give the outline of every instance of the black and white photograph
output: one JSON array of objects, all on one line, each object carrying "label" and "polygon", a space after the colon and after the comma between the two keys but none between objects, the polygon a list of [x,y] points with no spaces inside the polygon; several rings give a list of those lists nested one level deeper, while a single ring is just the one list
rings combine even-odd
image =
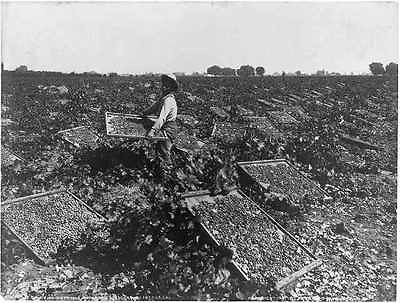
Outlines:
[{"label": "black and white photograph", "polygon": [[397,217],[399,2],[393,1],[57,1],[1,1],[1,298],[7,300],[110,301],[291,301],[322,302],[397,301]]}]

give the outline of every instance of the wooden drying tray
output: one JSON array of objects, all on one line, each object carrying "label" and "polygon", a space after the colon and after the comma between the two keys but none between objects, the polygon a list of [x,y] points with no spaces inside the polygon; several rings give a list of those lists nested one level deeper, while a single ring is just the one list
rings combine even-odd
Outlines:
[{"label": "wooden drying tray", "polygon": [[248,125],[244,123],[232,122],[215,122],[213,126],[213,127],[210,138],[211,137],[215,137],[216,136],[218,131],[218,127],[223,126],[228,126],[232,129],[238,133],[238,134],[231,133],[234,135],[231,137],[236,137],[238,136],[245,135],[248,127]]},{"label": "wooden drying tray", "polygon": [[[105,113],[106,131],[108,136],[119,137],[135,139],[161,140],[166,140],[169,138],[164,134],[166,133],[162,133],[162,135],[158,136],[151,137],[151,138],[146,136],[147,131],[142,125],[143,131],[143,135],[132,135],[113,133],[112,132],[110,128],[109,121],[111,117],[116,117],[114,116],[122,117],[128,119],[134,119],[143,120],[147,119],[151,121],[153,124],[157,120],[157,116],[145,116],[145,117],[138,115],[131,114],[117,113],[111,112],[107,112]],[[136,125],[140,124],[141,126],[141,123],[135,123]]]},{"label": "wooden drying tray", "polygon": [[357,145],[362,148],[372,149],[377,150],[384,150],[384,147],[373,144],[350,136],[349,135],[341,134],[341,139],[346,142]]},{"label": "wooden drying tray", "polygon": [[267,186],[262,182],[257,181],[250,173],[246,168],[246,166],[251,165],[266,165],[275,166],[282,163],[299,173],[303,180],[308,183],[311,184],[316,187],[317,191],[319,191],[324,197],[324,199],[331,199],[326,191],[323,190],[317,183],[313,181],[307,176],[302,172],[300,171],[294,166],[285,159],[273,159],[271,160],[261,160],[253,161],[239,162],[237,163],[237,167],[254,181],[260,185],[264,190],[268,190]]},{"label": "wooden drying tray", "polygon": [[[297,280],[302,276],[307,273],[321,265],[322,261],[318,259],[299,241],[291,234],[287,231],[275,220],[269,215],[260,207],[254,202],[242,191],[236,187],[232,187],[228,189],[228,193],[236,192],[249,202],[254,204],[260,212],[262,212],[271,222],[278,229],[290,238],[294,242],[309,256],[314,260],[299,270],[284,278],[277,282],[275,286],[277,290],[281,290],[285,288],[290,285]],[[198,191],[194,191],[185,193],[181,195],[182,200],[183,199],[195,197],[200,197],[209,196],[212,198],[210,191],[206,190],[202,190]],[[231,264],[236,272],[239,274],[242,279],[249,281],[250,279],[246,274],[241,268],[239,264],[232,260]],[[217,239],[213,236],[209,229],[202,223],[200,225],[203,230],[207,235],[214,245],[221,246]],[[193,216],[195,216],[189,204],[188,209]]]},{"label": "wooden drying tray", "polygon": [[[84,207],[90,212],[97,216],[99,220],[105,220],[105,218],[73,194],[67,190],[62,189],[56,190],[43,193],[35,194],[14,199],[5,201],[1,203],[1,207],[13,204],[21,204],[26,201],[35,199],[40,197],[49,196],[60,193],[66,193],[72,197],[75,200]],[[13,227],[8,225],[3,219],[1,223],[15,238],[16,238],[36,257],[39,262],[45,265],[51,264],[55,261],[50,258],[44,258],[32,249],[14,229]]]},{"label": "wooden drying tray", "polygon": [[[265,132],[266,133],[276,137],[280,137],[283,136],[282,132],[275,127],[271,121],[271,118],[266,116],[243,116],[243,120],[247,125],[248,126],[252,127],[253,126],[258,129]],[[261,127],[261,126],[256,123],[259,121],[267,121],[270,127],[269,129],[265,129]]]},{"label": "wooden drying tray", "polygon": [[270,107],[277,107],[277,105],[271,102],[267,101],[263,99],[257,99],[257,102],[267,106]]},{"label": "wooden drying tray", "polygon": [[[17,160],[23,163],[27,162],[26,161],[22,156],[17,153],[13,151],[9,148],[5,146],[3,146],[0,148],[5,150],[3,152],[2,150],[2,157],[4,152],[5,151],[10,155],[15,157],[16,159],[14,160]],[[2,160],[2,166],[3,164],[3,158]]]},{"label": "wooden drying tray", "polygon": [[271,101],[280,105],[287,105],[287,103],[281,100],[277,99],[273,97],[270,98]]},{"label": "wooden drying tray", "polygon": [[84,147],[82,146],[81,146],[76,142],[71,141],[69,138],[64,137],[64,134],[66,134],[72,131],[80,129],[87,129],[87,131],[93,135],[96,139],[95,140],[96,143],[99,138],[89,127],[85,126],[78,126],[80,127],[76,127],[64,130],[57,132],[57,136],[58,135],[65,141],[78,148]]}]

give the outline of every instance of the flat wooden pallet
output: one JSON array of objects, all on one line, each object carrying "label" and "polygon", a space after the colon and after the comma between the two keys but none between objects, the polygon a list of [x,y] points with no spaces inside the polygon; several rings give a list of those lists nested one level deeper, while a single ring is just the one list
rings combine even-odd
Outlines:
[{"label": "flat wooden pallet", "polygon": [[314,90],[311,90],[311,93],[318,97],[323,97],[323,94]]},{"label": "flat wooden pallet", "polygon": [[280,127],[284,127],[285,125],[290,126],[294,126],[299,124],[299,121],[286,112],[282,111],[269,111],[267,115],[269,116],[271,120],[278,128]]},{"label": "flat wooden pallet", "polygon": [[302,106],[292,106],[284,109],[285,113],[286,112],[295,119],[297,120],[296,115],[301,119],[308,120],[312,118],[307,114],[304,111],[301,107]]},{"label": "flat wooden pallet", "polygon": [[104,220],[104,217],[99,214],[92,208],[86,204],[73,194],[71,192],[61,189],[63,190],[58,190],[37,194],[27,196],[11,200],[6,201],[1,203],[2,221],[3,226],[16,238],[30,251],[32,252],[34,256],[38,259],[40,263],[44,264],[48,264],[53,262],[54,260],[48,257],[44,257],[41,253],[36,250],[27,242],[32,239],[28,239],[22,235],[21,235],[16,228],[8,223],[4,216],[8,208],[14,205],[22,205],[27,202],[39,198],[61,194],[65,194],[72,200],[77,202],[81,209],[85,209],[95,217],[98,221]]},{"label": "flat wooden pallet", "polygon": [[1,146],[1,165],[4,166],[8,166],[12,165],[15,161],[25,162],[25,159],[21,156],[14,152],[13,152],[6,147]]},{"label": "flat wooden pallet", "polygon": [[353,144],[358,146],[362,148],[377,150],[384,150],[384,148],[383,146],[379,146],[362,140],[357,138],[355,138],[345,134],[341,134],[341,139],[345,142]]},{"label": "flat wooden pallet", "polygon": [[217,137],[221,134],[219,133],[221,129],[230,129],[226,132],[233,136],[230,137],[237,137],[244,136],[246,133],[247,129],[247,125],[242,124],[240,123],[220,122],[216,122],[213,126],[211,137]]},{"label": "flat wooden pallet", "polygon": [[271,102],[269,102],[263,99],[257,99],[257,102],[263,105],[267,105],[266,106],[275,108],[277,105]]},{"label": "flat wooden pallet", "polygon": [[[157,118],[156,116],[146,116],[145,118],[141,116],[132,114],[117,113],[109,112],[105,112],[106,127],[106,131],[108,136],[127,138],[136,139],[161,140],[168,140],[167,136],[163,133],[160,133],[155,136],[151,138],[146,136],[147,132],[149,131],[151,127],[144,127],[144,123],[154,124]],[[139,130],[140,134],[139,135],[135,135],[124,133],[113,132],[110,121],[114,117],[119,117],[125,120],[127,124],[130,124],[131,128],[135,128]]]},{"label": "flat wooden pallet", "polygon": [[202,148],[206,143],[194,136],[189,134],[187,131],[183,131],[179,133],[178,133],[174,141],[174,146],[178,149],[182,151],[187,153],[196,152],[200,151]]},{"label": "flat wooden pallet", "polygon": [[273,97],[270,98],[271,101],[280,105],[287,105],[287,103],[283,101]]},{"label": "flat wooden pallet", "polygon": [[[89,146],[89,147],[93,148],[97,147],[97,141],[99,138],[89,127],[83,126],[79,126],[81,127],[76,127],[69,129],[64,130],[57,132],[57,136],[58,135],[65,141],[74,146],[78,148],[81,148],[85,146]],[[68,134],[74,135],[73,134],[75,133],[79,133],[79,131],[85,131],[89,134],[93,136],[94,140],[94,142],[85,142],[84,144],[80,144],[70,138],[68,138]]]},{"label": "flat wooden pallet", "polygon": [[242,119],[248,123],[249,127],[253,127],[261,130],[262,131],[275,137],[280,137],[284,135],[279,131],[279,130],[275,128],[271,122],[269,117],[257,116],[244,116]]},{"label": "flat wooden pallet", "polygon": [[[320,186],[305,175],[285,159],[274,159],[272,160],[260,160],[256,161],[238,162],[237,167],[254,182],[255,182],[264,190],[268,191],[269,189],[268,185],[263,182],[258,181],[250,172],[246,167],[251,165],[264,166],[276,166],[279,164],[283,164],[290,169],[298,174],[304,182],[309,184],[309,185],[314,187],[321,195],[325,199],[330,199],[329,195]],[[279,186],[274,185],[278,188]],[[285,192],[284,190],[281,192]]]},{"label": "flat wooden pallet", "polygon": [[[240,190],[234,187],[229,190],[229,195],[234,195],[241,198],[244,203],[250,203],[278,230],[287,236],[289,240],[293,242],[302,252],[309,256],[312,261],[304,267],[284,278],[279,280],[276,284],[276,288],[280,290],[290,285],[304,275],[322,264],[322,261],[318,259],[299,241],[261,208]],[[210,192],[206,190],[189,192],[182,195],[182,199],[186,201],[189,210],[193,216],[196,216],[195,206],[205,200],[214,199],[215,196],[210,196]],[[221,246],[220,240],[219,242],[213,234],[212,229],[201,221],[200,225],[202,229],[207,235],[213,244],[217,246]],[[231,262],[236,271],[243,280],[250,280],[249,275],[242,269],[240,264],[233,259]],[[267,241],[272,241],[272,239],[269,235],[265,235]],[[211,208],[210,211],[214,211]],[[235,254],[233,258],[235,260]]]},{"label": "flat wooden pallet", "polygon": [[297,100],[298,101],[303,101],[303,98],[297,95],[293,94],[289,94],[289,96]]}]

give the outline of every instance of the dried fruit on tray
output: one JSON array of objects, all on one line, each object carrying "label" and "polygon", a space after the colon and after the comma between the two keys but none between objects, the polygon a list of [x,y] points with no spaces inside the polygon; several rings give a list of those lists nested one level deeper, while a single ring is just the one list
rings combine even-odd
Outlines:
[{"label": "dried fruit on tray", "polygon": [[271,102],[267,101],[263,99],[257,99],[257,103],[258,102],[269,107],[275,108],[276,106],[277,108],[277,105]]},{"label": "dried fruit on tray", "polygon": [[294,107],[289,107],[284,110],[289,114],[289,115],[293,117],[297,120],[307,120],[311,119],[311,117],[305,113],[303,109],[299,106],[292,106]]},{"label": "dried fruit on tray", "polygon": [[302,198],[306,194],[316,197],[324,198],[325,194],[318,186],[315,182],[307,178],[285,161],[262,161],[260,162],[249,163],[243,164],[239,163],[239,166],[254,180],[259,183],[269,187],[269,191],[289,196],[291,199],[298,200]]},{"label": "dried fruit on tray", "polygon": [[309,255],[275,225],[274,225],[270,219],[254,202],[235,191],[226,196],[219,196],[211,198],[210,196],[203,196],[194,198],[188,198],[189,206],[194,214],[200,216],[203,224],[218,243],[220,245],[230,248],[233,252],[233,260],[245,273],[250,278],[262,283],[266,283],[272,278],[278,281],[292,274],[314,261]]},{"label": "dried fruit on tray", "polygon": [[214,124],[214,126],[211,137],[225,138],[229,138],[227,139],[242,137],[245,135],[247,127],[246,125],[240,123],[218,122]]},{"label": "dried fruit on tray", "polygon": [[68,192],[63,191],[28,197],[25,199],[6,202],[2,205],[2,222],[40,258],[44,262],[49,259],[52,253],[56,253],[59,246],[64,239],[77,239],[84,230],[88,222],[95,220],[99,220],[100,216],[91,211],[88,207]]},{"label": "dried fruit on tray", "polygon": [[256,128],[265,133],[273,136],[278,137],[282,136],[282,134],[273,126],[268,117],[262,117],[246,116],[248,117],[244,117],[244,121],[248,122],[250,128]]},{"label": "dried fruit on tray", "polygon": [[290,115],[288,113],[281,111],[272,111],[268,112],[268,115],[274,123],[280,126],[285,125],[283,124],[296,125],[298,124],[298,121]]},{"label": "dried fruit on tray", "polygon": [[205,143],[198,139],[196,136],[192,135],[187,131],[183,131],[178,133],[174,140],[174,145],[179,149],[194,151],[198,151],[199,150],[203,147]]},{"label": "dried fruit on tray", "polygon": [[362,140],[358,138],[353,137],[345,134],[342,134],[341,137],[342,140],[349,143],[359,146],[360,148],[371,149],[379,150],[383,150],[385,148],[382,146],[378,145]]},{"label": "dried fruit on tray", "polygon": [[[111,136],[123,137],[138,138],[144,138],[153,125],[155,121],[156,117],[145,117],[145,118],[134,115],[115,113],[106,113],[106,122],[107,134]],[[155,135],[154,139],[165,139],[165,137],[160,131]]]},{"label": "dried fruit on tray", "polygon": [[24,160],[20,157],[16,155],[6,148],[5,147],[1,147],[1,165],[4,166],[9,166],[13,164],[14,164],[15,161],[22,161]]},{"label": "dried fruit on tray", "polygon": [[352,153],[348,150],[345,148],[341,146],[339,146],[340,150],[339,155],[339,161],[348,165],[354,166],[357,167],[361,167],[365,165],[365,161],[364,161],[358,156]]},{"label": "dried fruit on tray", "polygon": [[94,149],[98,147],[98,142],[97,144],[98,136],[92,131],[87,127],[83,126],[66,130],[58,132],[59,135],[66,141],[70,143],[79,148],[84,147],[88,147]]}]

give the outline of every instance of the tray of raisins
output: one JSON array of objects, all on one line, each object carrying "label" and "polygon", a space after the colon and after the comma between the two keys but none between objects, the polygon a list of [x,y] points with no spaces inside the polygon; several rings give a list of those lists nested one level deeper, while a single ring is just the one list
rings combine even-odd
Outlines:
[{"label": "tray of raisins", "polygon": [[175,147],[183,151],[188,152],[198,152],[205,144],[205,142],[204,142],[199,139],[194,135],[192,135],[189,131],[185,130],[180,132],[179,132],[174,139],[174,143]]},{"label": "tray of raisins", "polygon": [[309,271],[320,265],[320,261],[303,245],[241,191],[236,189],[232,189],[227,195],[210,196],[206,191],[190,192],[183,195],[188,208],[193,215],[199,217],[202,229],[208,234],[214,244],[230,249],[233,253],[232,262],[243,279],[256,281],[264,284],[269,283],[271,279],[275,282],[278,289],[285,287]]},{"label": "tray of raisins", "polygon": [[16,152],[11,152],[8,148],[4,147],[1,147],[1,165],[6,167],[9,166],[13,165],[16,161],[23,162],[24,162],[24,159],[20,156],[15,153]]},{"label": "tray of raisins", "polygon": [[271,119],[267,117],[251,116],[244,116],[243,119],[246,123],[247,122],[250,128],[254,128],[258,129],[263,132],[274,137],[281,137],[282,133],[274,127],[270,120]]},{"label": "tray of raisins", "polygon": [[247,125],[240,123],[220,122],[216,122],[213,127],[212,134],[211,132],[211,137],[221,138],[226,139],[231,139],[240,138],[244,136],[245,136],[247,129]]},{"label": "tray of raisins", "polygon": [[273,160],[267,160],[244,162],[237,162],[239,169],[254,181],[260,185],[260,187],[268,191],[288,196],[291,199],[298,201],[306,194],[318,198],[327,198],[328,194],[315,182],[304,175],[288,162],[283,159],[277,159]]},{"label": "tray of raisins", "polygon": [[285,112],[281,111],[271,111],[267,113],[271,120],[273,124],[277,127],[281,129],[285,129],[292,128],[298,125],[299,121],[297,120],[289,114]]},{"label": "tray of raisins", "polygon": [[87,148],[95,149],[99,146],[97,142],[99,138],[98,137],[89,127],[83,126],[79,126],[81,127],[77,127],[61,131],[57,133],[62,139],[78,148],[88,147]]},{"label": "tray of raisins", "polygon": [[102,221],[103,217],[71,193],[64,190],[59,190],[38,194],[32,195],[4,202],[1,205],[1,217],[3,225],[43,263],[46,264],[52,261],[52,255],[55,254],[62,241],[67,239],[71,240],[78,239],[86,227],[88,223]]},{"label": "tray of raisins", "polygon": [[158,117],[153,116],[141,117],[143,116],[128,114],[118,113],[106,112],[105,117],[106,123],[106,127],[107,135],[117,137],[121,137],[137,139],[144,138],[154,140],[166,140],[167,136],[161,131],[157,132],[154,137],[148,138],[147,134],[154,124],[157,118]]}]

